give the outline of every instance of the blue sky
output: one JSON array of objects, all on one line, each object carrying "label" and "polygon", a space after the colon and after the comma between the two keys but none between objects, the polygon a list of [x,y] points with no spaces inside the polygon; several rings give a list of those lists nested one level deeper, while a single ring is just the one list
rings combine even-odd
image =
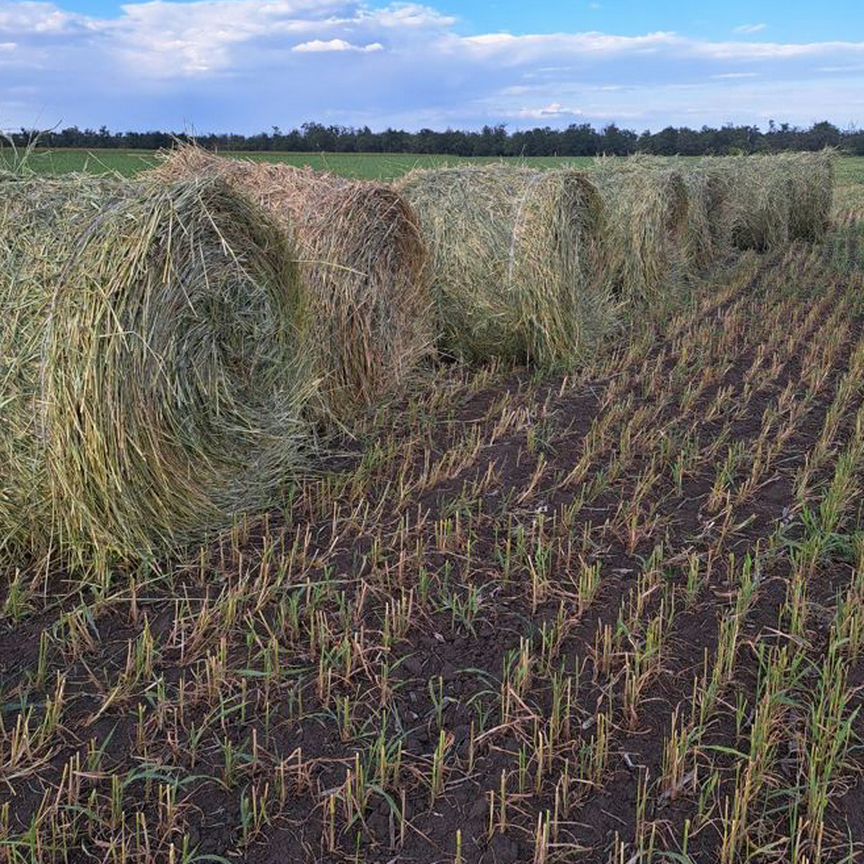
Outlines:
[{"label": "blue sky", "polygon": [[804,125],[825,118],[841,125],[864,125],[864,14],[853,0],[698,3],[667,0],[582,0],[406,3],[381,0],[154,0],[121,4],[107,0],[0,0],[0,129],[74,124],[129,129],[159,128],[251,132],[277,125],[288,128],[308,120],[356,125],[445,128],[504,122],[510,127],[613,122],[636,129],[735,122],[766,124],[770,119]]},{"label": "blue sky", "polygon": [[460,2],[449,0],[435,5],[440,9],[464,19],[463,30],[488,31],[503,29],[527,33],[584,30],[598,30],[625,35],[636,35],[657,30],[672,30],[688,35],[709,38],[725,38],[743,24],[765,24],[762,34],[775,39],[801,40],[864,37],[864,13],[860,0],[833,0],[820,4],[798,0],[779,0],[706,2],[673,0],[599,0],[595,3],[584,0],[533,0],[501,0],[497,2]]}]

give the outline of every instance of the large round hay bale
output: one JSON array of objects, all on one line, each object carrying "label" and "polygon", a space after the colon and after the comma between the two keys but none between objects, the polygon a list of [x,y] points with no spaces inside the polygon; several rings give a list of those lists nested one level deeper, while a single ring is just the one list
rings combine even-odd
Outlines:
[{"label": "large round hay bale", "polygon": [[442,351],[470,362],[495,357],[528,361],[547,366],[569,363],[597,343],[613,324],[613,305],[602,273],[603,217],[601,201],[592,183],[583,173],[567,170],[541,172],[499,165],[411,171],[395,185],[417,210],[431,254],[432,286],[438,312]]},{"label": "large round hay bale", "polygon": [[784,154],[779,157],[784,167],[789,173],[790,195],[789,238],[813,242],[821,240],[830,225],[833,202],[834,178],[834,154],[830,149],[815,153],[800,153]]},{"label": "large round hay bale", "polygon": [[772,156],[734,156],[711,161],[713,174],[725,187],[726,217],[729,236],[733,246],[742,250],[750,249],[762,252],[786,245],[790,238],[790,222],[792,201],[789,171],[782,160]]},{"label": "large round hay bale", "polygon": [[680,168],[687,190],[688,203],[685,238],[685,254],[688,261],[697,269],[703,269],[711,265],[716,259],[730,251],[730,228],[728,216],[726,182],[711,166],[718,160],[707,158]]},{"label": "large round hay bale", "polygon": [[267,505],[288,482],[302,457],[301,403],[309,388],[302,361],[303,300],[292,253],[279,229],[253,205],[220,182],[191,182],[167,185],[76,177],[60,180],[8,180],[0,184],[0,562],[23,565],[28,557],[49,555],[67,565],[140,560],[224,526],[239,512]]},{"label": "large round hay bale", "polygon": [[325,173],[285,165],[225,159],[188,144],[167,154],[155,172],[158,177],[173,179],[194,176],[219,176],[271,212],[299,250],[301,275],[311,302],[312,356],[320,379],[324,409],[340,420],[346,419],[361,407],[374,405],[402,384],[408,374],[433,349],[432,312],[426,277],[426,255],[415,212],[390,186],[353,181]]},{"label": "large round hay bale", "polygon": [[670,291],[672,287],[690,267],[688,229],[689,202],[687,185],[681,172],[657,160],[639,157],[632,157],[626,160],[600,159],[593,173],[605,205],[608,231],[609,277],[615,294],[625,300],[651,303]]},{"label": "large round hay bale", "polygon": [[833,200],[834,169],[832,153],[826,151],[821,153],[791,153],[772,155],[742,156],[719,160],[715,173],[724,178],[727,191],[728,211],[727,215],[732,242],[737,248],[764,251],[783,246],[791,240],[818,241],[823,237],[830,223]]}]

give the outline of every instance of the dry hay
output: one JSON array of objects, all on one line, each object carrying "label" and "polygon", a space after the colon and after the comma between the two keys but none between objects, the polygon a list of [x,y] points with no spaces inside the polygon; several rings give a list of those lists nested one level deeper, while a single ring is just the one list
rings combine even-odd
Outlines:
[{"label": "dry hay", "polygon": [[823,238],[830,224],[833,204],[835,165],[834,151],[825,150],[817,153],[806,153],[784,154],[779,157],[789,174],[790,188],[790,205],[789,232],[790,238],[814,242]]},{"label": "dry hay", "polygon": [[704,231],[706,226],[689,222],[688,187],[682,172],[660,160],[644,157],[632,157],[625,160],[599,159],[592,175],[603,198],[608,226],[609,277],[614,293],[625,300],[651,303],[670,292],[671,287],[691,268],[691,249],[696,242],[691,234],[695,231]]},{"label": "dry hay", "polygon": [[383,185],[347,180],[334,175],[277,164],[224,159],[191,145],[182,145],[166,155],[154,174],[164,179],[217,175],[271,212],[299,250],[301,274],[311,303],[312,355],[321,386],[324,409],[339,420],[347,419],[361,407],[374,405],[403,384],[408,374],[433,348],[432,313],[426,278],[426,254],[415,214],[399,194]]},{"label": "dry hay", "polygon": [[22,567],[28,558],[50,556],[64,565],[90,566],[143,559],[229,523],[236,513],[267,505],[276,498],[302,458],[303,429],[298,418],[308,379],[300,361],[303,302],[295,266],[280,230],[253,205],[221,183],[146,184],[72,176],[64,180],[4,179],[0,188],[0,562]]},{"label": "dry hay", "polygon": [[787,245],[790,238],[790,214],[791,202],[789,173],[784,162],[775,156],[734,156],[710,160],[709,170],[724,189],[726,230],[732,247],[742,250],[750,249],[762,252]]},{"label": "dry hay", "polygon": [[[743,250],[765,251],[782,247],[796,239],[816,241],[822,238],[830,222],[833,192],[833,157],[829,151],[814,154],[805,153],[707,158],[702,159],[685,173],[691,200],[691,224],[702,219],[710,229],[708,236],[700,229],[697,236],[708,237],[715,254],[731,247]],[[702,250],[710,258],[707,244]],[[692,248],[700,258],[698,245]]]},{"label": "dry hay", "polygon": [[596,344],[612,326],[614,309],[602,272],[603,217],[601,201],[592,183],[580,172],[566,170],[543,172],[497,165],[412,171],[396,184],[418,212],[431,255],[432,284],[441,330],[441,349],[446,353],[469,362],[497,357],[551,366],[569,363]]},{"label": "dry hay", "polygon": [[685,237],[685,257],[695,269],[703,270],[729,251],[731,241],[725,178],[712,168],[712,162],[718,161],[707,157],[696,163],[685,165],[681,162],[679,169],[686,185],[688,202]]}]

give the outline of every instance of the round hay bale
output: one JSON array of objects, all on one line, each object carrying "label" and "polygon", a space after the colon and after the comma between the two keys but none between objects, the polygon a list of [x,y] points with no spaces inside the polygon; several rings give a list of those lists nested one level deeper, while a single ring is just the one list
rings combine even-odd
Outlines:
[{"label": "round hay bale", "polygon": [[830,224],[833,202],[835,159],[833,151],[825,150],[817,153],[787,153],[778,157],[789,174],[790,194],[789,239],[816,242],[823,238]]},{"label": "round hay bale", "polygon": [[681,172],[655,159],[632,157],[625,160],[600,159],[595,170],[596,180],[606,209],[608,228],[609,274],[614,293],[625,300],[651,303],[670,291],[671,287],[689,267],[688,231],[689,205],[687,185]]},{"label": "round hay bale", "polygon": [[20,566],[26,558],[49,555],[67,566],[139,561],[229,524],[235,514],[271,504],[301,462],[305,434],[299,415],[310,385],[302,360],[303,299],[292,253],[279,229],[253,205],[220,182],[189,182],[169,185],[74,177],[61,180],[18,179],[0,183],[0,458],[0,559]]},{"label": "round hay bale", "polygon": [[786,245],[790,238],[790,223],[792,199],[789,172],[782,160],[772,156],[732,156],[712,161],[713,174],[725,186],[726,218],[731,245],[742,250],[750,249],[762,252]]},{"label": "round hay bale", "polygon": [[312,355],[320,382],[324,409],[338,420],[347,419],[360,408],[372,406],[401,386],[408,375],[433,348],[432,311],[426,279],[426,254],[415,213],[400,195],[387,186],[349,180],[326,173],[277,164],[225,159],[188,144],[168,153],[154,173],[161,178],[175,179],[193,176],[218,176],[271,212],[298,249],[300,270],[311,303]]},{"label": "round hay bale", "polygon": [[540,172],[500,165],[412,171],[395,185],[417,210],[431,254],[432,285],[441,329],[440,344],[445,353],[470,362],[496,357],[553,366],[570,363],[598,342],[613,325],[614,307],[602,274],[603,213],[601,201],[592,183],[583,173],[567,170]]},{"label": "round hay bale", "polygon": [[725,180],[711,167],[712,159],[706,158],[693,165],[681,166],[680,170],[687,188],[688,204],[685,241],[686,245],[686,257],[696,269],[704,269],[728,251],[731,242],[726,201],[727,194]]}]

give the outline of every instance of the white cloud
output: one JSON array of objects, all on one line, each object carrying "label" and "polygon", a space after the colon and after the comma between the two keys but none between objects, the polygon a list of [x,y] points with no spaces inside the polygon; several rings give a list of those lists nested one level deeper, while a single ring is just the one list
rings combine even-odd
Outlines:
[{"label": "white cloud", "polygon": [[429,7],[416,4],[396,4],[376,12],[370,12],[369,17],[384,27],[403,29],[407,28],[420,29],[442,29],[451,27],[455,24],[457,19],[451,16],[444,15]]},{"label": "white cloud", "polygon": [[479,56],[496,56],[512,64],[517,64],[557,55],[571,55],[586,57],[610,57],[632,54],[650,53],[663,48],[673,48],[687,41],[670,32],[657,32],[641,36],[621,36],[592,31],[577,34],[524,35],[518,36],[508,33],[501,33],[464,37],[458,40],[459,46]]},{"label": "white cloud", "polygon": [[717,80],[745,79],[758,77],[758,73],[752,72],[730,72],[728,73],[721,73],[712,75],[711,78]]},{"label": "white cloud", "polygon": [[50,2],[5,2],[0,5],[0,33],[29,33],[41,35],[58,34],[72,30],[78,25],[86,24],[86,18],[63,11]]},{"label": "white cloud", "polygon": [[384,46],[380,43],[376,42],[361,46],[352,44],[343,39],[336,38],[328,40],[313,40],[295,45],[291,50],[300,53],[348,52],[372,53],[384,50]]},{"label": "white cloud", "polygon": [[764,31],[768,26],[764,23],[759,23],[755,24],[745,24],[734,27],[733,32],[746,35],[758,33]]},{"label": "white cloud", "polygon": [[0,124],[13,126],[62,122],[115,127],[255,131],[277,123],[284,128],[310,120],[375,126],[477,126],[506,119],[514,124],[627,121],[638,127],[686,122],[759,121],[764,115],[801,124],[825,117],[844,123],[864,119],[864,42],[843,41],[796,43],[763,40],[757,23],[735,28],[742,37],[708,41],[665,30],[629,36],[595,31],[545,34],[485,33],[463,35],[454,18],[429,5],[369,0],[157,0],[124,5],[112,18],[73,13],[52,2],[0,0],[0,57],[3,85]]},{"label": "white cloud", "polygon": [[816,71],[820,72],[831,73],[864,72],[864,64],[845,64],[847,65],[831,66],[824,66],[818,67]]},{"label": "white cloud", "polygon": [[578,110],[570,109],[565,107],[560,103],[554,102],[544,107],[538,108],[525,108],[515,113],[515,116],[525,119],[544,120],[566,118],[579,116],[583,113]]}]

